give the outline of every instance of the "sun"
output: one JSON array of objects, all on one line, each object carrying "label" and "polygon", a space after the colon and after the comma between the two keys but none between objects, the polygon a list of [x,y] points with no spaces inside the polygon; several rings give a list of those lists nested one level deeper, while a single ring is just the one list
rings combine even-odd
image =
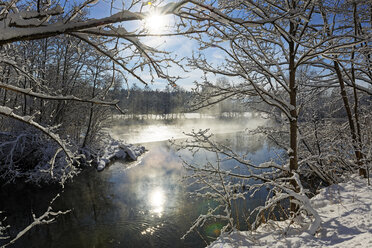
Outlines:
[{"label": "sun", "polygon": [[145,20],[145,26],[149,33],[154,34],[159,34],[165,31],[168,25],[168,20],[167,16],[161,14],[155,13],[150,14]]}]

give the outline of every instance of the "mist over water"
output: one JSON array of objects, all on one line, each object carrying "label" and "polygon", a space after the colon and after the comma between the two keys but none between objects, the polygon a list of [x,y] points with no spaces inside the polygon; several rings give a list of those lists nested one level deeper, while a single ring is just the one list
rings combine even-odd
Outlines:
[{"label": "mist over water", "polygon": [[211,116],[206,116],[199,119],[197,114],[186,114],[185,118],[173,120],[169,124],[165,124],[161,121],[157,120],[146,120],[146,125],[140,124],[123,125],[120,119],[115,120],[109,130],[109,132],[113,138],[123,140],[128,143],[137,144],[161,141],[165,141],[171,139],[179,139],[186,138],[186,134],[194,130],[195,131],[209,129],[211,133],[218,134],[232,133],[250,130],[254,129],[261,125],[265,124],[267,120],[260,118],[252,118],[249,114],[243,118],[229,119],[222,119]]}]

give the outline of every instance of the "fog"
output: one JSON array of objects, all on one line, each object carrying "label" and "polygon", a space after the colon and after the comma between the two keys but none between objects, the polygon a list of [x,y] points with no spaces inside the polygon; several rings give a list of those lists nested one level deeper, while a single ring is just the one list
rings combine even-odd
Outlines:
[{"label": "fog", "polygon": [[119,119],[114,119],[112,125],[108,130],[114,139],[121,139],[129,143],[135,144],[140,143],[146,143],[159,141],[163,141],[171,139],[181,139],[186,137],[185,133],[188,133],[195,129],[195,131],[209,129],[211,133],[218,134],[231,133],[254,129],[261,125],[265,124],[267,119],[249,117],[235,118],[227,118],[221,119],[210,116],[206,116],[205,118],[196,118],[192,114],[186,118],[168,121],[170,120],[149,120],[144,123],[138,124],[128,124],[124,121]]}]

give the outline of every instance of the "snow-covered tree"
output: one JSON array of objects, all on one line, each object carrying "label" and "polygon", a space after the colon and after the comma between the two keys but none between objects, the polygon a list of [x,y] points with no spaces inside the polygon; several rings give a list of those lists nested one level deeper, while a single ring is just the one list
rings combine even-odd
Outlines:
[{"label": "snow-covered tree", "polygon": [[[178,77],[169,75],[166,68],[179,63],[169,54],[147,45],[146,40],[150,36],[154,36],[142,22],[155,13],[166,15],[178,13],[179,8],[184,2],[158,5],[135,0],[106,2],[97,0],[75,1],[26,0],[0,1],[0,93],[1,97],[0,110],[0,179],[4,182],[10,182],[20,178],[24,181],[36,184],[54,182],[58,182],[62,185],[79,171],[78,167],[83,162],[89,162],[88,154],[81,147],[86,147],[97,127],[99,106],[110,107],[112,111],[124,112],[118,106],[118,100],[109,99],[107,94],[115,83],[116,79],[136,81],[148,85],[156,78],[161,78],[173,85]],[[15,241],[35,225],[52,222],[57,214],[49,208],[40,218],[33,216],[35,220],[10,242]],[[3,225],[0,233],[4,234]],[[83,133],[85,138],[79,139]]]},{"label": "snow-covered tree", "polygon": [[[254,178],[273,188],[273,197],[268,200],[264,209],[268,210],[287,197],[292,199],[291,209],[292,214],[299,209],[307,208],[308,213],[313,212],[304,201],[308,197],[299,180],[300,167],[309,167],[314,175],[327,183],[332,183],[337,176],[327,169],[321,168],[322,163],[308,163],[307,160],[318,156],[315,152],[309,157],[300,149],[306,149],[306,139],[311,136],[302,136],[300,119],[310,100],[316,100],[325,89],[319,87],[332,80],[333,74],[317,65],[324,63],[324,58],[331,59],[338,56],[343,58],[345,49],[349,51],[361,44],[368,58],[371,35],[366,33],[357,35],[351,32],[342,32],[348,24],[337,18],[323,18],[324,6],[328,6],[327,12],[337,10],[332,8],[334,1],[291,0],[287,1],[266,0],[222,1],[190,1],[195,5],[183,7],[180,15],[187,19],[194,29],[207,29],[207,32],[189,35],[200,43],[200,51],[190,59],[190,65],[205,72],[233,78],[228,86],[214,85],[205,80],[197,85],[196,91],[199,95],[195,105],[201,107],[208,106],[233,97],[241,100],[246,103],[259,100],[271,107],[271,116],[285,117],[277,120],[284,125],[258,129],[278,142],[287,152],[289,161],[282,166],[272,163],[262,165],[270,171],[259,175],[254,170],[255,166],[229,147],[215,144],[211,135],[201,131],[192,133],[188,143],[182,145],[186,148],[197,150],[203,148],[223,155],[251,169],[248,175],[237,174],[209,163],[205,167],[195,166],[186,162],[187,167],[201,177],[207,172],[217,177],[223,175],[231,178],[223,184],[228,185],[232,178],[239,179]],[[206,180],[205,183],[211,191],[219,191],[218,186]],[[333,22],[335,32],[328,34],[329,21]],[[224,200],[229,193],[225,186],[220,195]],[[305,71],[311,74],[310,79],[300,78]],[[364,68],[363,79],[368,80],[365,72],[369,69]],[[213,58],[223,57],[222,61]],[[315,222],[319,221],[314,213]],[[302,196],[294,196],[294,192]],[[326,145],[332,145],[331,141]],[[227,200],[224,205],[228,206]]]},{"label": "snow-covered tree", "polygon": [[[177,12],[182,3],[172,3],[158,7],[154,4],[150,6],[139,1],[112,2],[111,9],[105,17],[93,18],[103,2],[89,0],[77,4],[70,1],[19,1],[1,2],[0,7],[1,36],[0,38],[2,79],[0,83],[0,87],[3,100],[0,110],[1,115],[25,124],[39,130],[61,147],[67,158],[67,164],[75,164],[79,162],[68,144],[63,140],[70,134],[65,123],[85,126],[84,122],[77,124],[80,115],[73,116],[80,111],[86,111],[84,106],[111,106],[120,111],[117,102],[106,98],[106,94],[117,78],[121,77],[125,80],[136,80],[144,84],[151,83],[143,78],[143,70],[148,71],[150,78],[160,77],[166,80],[173,85],[178,76],[171,76],[167,74],[165,68],[178,62],[168,54],[146,45],[143,40],[150,34],[142,22],[153,13],[170,14]],[[105,63],[106,68],[109,64],[114,72],[111,78],[101,79],[98,84],[96,76],[87,73],[94,63]],[[50,127],[62,124],[64,132],[57,135]],[[88,129],[85,134],[90,136],[92,125],[92,110],[90,115]],[[2,146],[4,152],[14,151],[17,142],[12,146]],[[13,155],[1,157],[11,163]],[[82,141],[85,147],[88,136]],[[100,92],[94,91],[99,86]],[[130,27],[134,31],[127,31]],[[91,91],[93,87],[93,94],[87,92]]]},{"label": "snow-covered tree", "polygon": [[[372,27],[370,12],[371,3],[364,1],[346,1],[346,2],[334,4],[320,2],[320,10],[324,25],[325,34],[327,37],[340,36],[346,36],[351,41],[355,42],[354,46],[349,46],[338,48],[336,53],[326,55],[320,62],[319,66],[330,70],[336,77],[329,80],[330,84],[337,82],[339,87],[345,111],[347,115],[348,124],[350,132],[352,147],[355,153],[356,163],[359,168],[360,174],[367,178],[367,172],[364,161],[364,156],[362,152],[362,136],[361,125],[359,119],[360,112],[359,105],[359,91],[362,93],[372,94],[366,85],[371,85],[371,47],[369,43],[370,35],[368,34]],[[347,85],[354,90],[352,94],[347,94]]]}]

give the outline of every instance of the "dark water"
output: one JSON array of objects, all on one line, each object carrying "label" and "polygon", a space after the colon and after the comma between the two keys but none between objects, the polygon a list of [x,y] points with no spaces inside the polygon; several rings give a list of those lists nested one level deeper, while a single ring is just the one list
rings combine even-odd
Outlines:
[{"label": "dark water", "polygon": [[[203,247],[217,236],[222,225],[219,221],[212,222],[199,229],[199,233],[193,232],[183,240],[180,239],[190,227],[199,214],[205,213],[212,202],[207,200],[191,198],[187,192],[191,190],[183,178],[187,174],[178,158],[179,154],[165,141],[144,144],[149,150],[140,161],[131,163],[115,162],[102,172],[98,173],[93,169],[88,169],[81,173],[73,182],[68,184],[53,205],[55,210],[62,210],[71,209],[71,213],[59,217],[54,223],[35,227],[14,245],[9,247],[146,247]],[[52,189],[45,190],[26,188],[21,188],[17,190],[4,188],[1,192],[1,198],[0,209],[6,212],[8,217],[7,222],[12,225],[10,236],[14,235],[17,231],[31,222],[30,216],[31,210],[37,215],[47,208],[48,203],[59,189]],[[219,138],[232,145],[238,153],[248,153],[248,157],[255,163],[266,161],[271,158],[275,158],[280,151],[268,145],[265,141],[257,139],[246,139],[239,133],[220,135]],[[236,210],[240,214],[263,203],[266,193],[262,191],[253,198],[240,203]],[[201,161],[211,154],[205,154],[194,158],[195,162]],[[225,166],[237,166],[234,162],[226,162]],[[183,157],[192,158],[190,153],[184,152]]]}]

